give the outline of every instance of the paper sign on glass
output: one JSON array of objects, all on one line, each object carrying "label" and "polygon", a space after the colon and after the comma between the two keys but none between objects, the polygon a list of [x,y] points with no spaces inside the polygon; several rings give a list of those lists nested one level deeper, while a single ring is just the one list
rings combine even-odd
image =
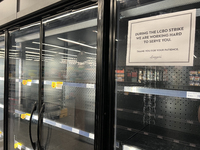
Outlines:
[{"label": "paper sign on glass", "polygon": [[195,35],[196,13],[196,9],[192,9],[194,10],[190,10],[173,13],[155,16],[141,19],[133,20],[129,21],[128,30],[127,53],[126,65],[129,66],[193,66],[194,49]]}]

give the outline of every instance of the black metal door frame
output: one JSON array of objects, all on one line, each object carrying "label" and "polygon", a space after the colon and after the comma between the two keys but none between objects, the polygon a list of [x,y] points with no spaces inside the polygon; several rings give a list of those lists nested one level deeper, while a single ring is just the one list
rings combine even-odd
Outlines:
[{"label": "black metal door frame", "polygon": [[97,48],[98,46],[97,53],[97,60],[96,93],[96,106],[95,111],[96,109],[95,118],[95,150],[110,150],[114,149],[115,143],[114,145],[115,117],[115,65],[116,61],[115,44],[116,40],[115,39],[116,15],[116,4],[115,0],[99,0],[98,3],[98,27]]},{"label": "black metal door frame", "polygon": [[8,132],[9,129],[8,124],[8,119],[9,115],[8,108],[9,89],[9,68],[8,70],[9,66],[9,41],[10,37],[9,32],[7,29],[5,32],[5,55],[4,59],[5,57],[4,68],[4,130],[3,134],[4,140],[4,150],[8,150],[8,137],[9,139]]},{"label": "black metal door frame", "polygon": [[[40,115],[40,110],[44,101],[43,102],[44,93],[43,88],[44,90],[44,80],[43,71],[44,61],[42,61],[42,56],[43,52],[42,54],[43,51],[42,51],[44,48],[44,44],[43,46],[45,34],[44,31],[44,26],[41,20],[40,25],[40,59],[39,63],[40,61],[39,75],[40,73],[39,78],[39,98],[38,111],[38,115]],[[38,123],[39,125],[39,123],[42,125],[37,128],[40,128],[37,131],[37,132],[42,130],[42,126],[43,121],[42,120],[44,119],[42,119],[40,123],[39,121],[40,121],[38,117]],[[42,136],[42,132],[38,132],[40,133],[37,133],[38,137],[40,137],[40,140]],[[38,150],[40,150],[39,145],[37,146],[38,148]],[[39,140],[38,138],[37,140]]]}]

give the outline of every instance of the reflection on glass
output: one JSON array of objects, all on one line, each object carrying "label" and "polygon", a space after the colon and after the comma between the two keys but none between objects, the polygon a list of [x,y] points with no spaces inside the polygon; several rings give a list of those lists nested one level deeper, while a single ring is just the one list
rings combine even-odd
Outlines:
[{"label": "reflection on glass", "polygon": [[4,119],[3,119],[4,117],[4,108],[3,110],[4,106],[4,64],[5,58],[4,60],[5,56],[5,35],[3,34],[1,35],[0,36],[0,149],[3,149],[3,133],[4,129],[3,131]]},{"label": "reflection on glass", "polygon": [[[116,112],[116,149],[130,150],[134,149],[135,150],[146,149],[151,150],[164,149],[168,150],[169,149],[177,150],[182,149],[199,149],[200,127],[200,108],[199,110],[200,103],[197,95],[189,96],[187,95],[191,92],[199,92],[200,80],[199,76],[200,72],[199,53],[199,27],[196,26],[194,57],[194,66],[167,66],[169,65],[157,66],[150,65],[142,66],[137,65],[131,66],[126,66],[127,47],[128,23],[130,20],[143,19],[154,16],[187,10],[192,8],[199,9],[200,3],[191,4],[188,6],[182,1],[175,6],[175,3],[167,3],[167,1],[146,1],[136,1],[124,0],[117,3],[119,12],[117,43],[117,61],[116,74],[117,96],[116,101],[117,105]],[[199,24],[199,18],[197,14],[196,23]],[[154,25],[159,27],[159,23]],[[159,45],[154,43],[155,47]],[[153,7],[158,5],[161,7]],[[183,44],[180,40],[180,45]]]},{"label": "reflection on glass", "polygon": [[[32,43],[34,41],[38,42],[39,38],[40,26],[36,25],[37,26],[32,26],[12,32],[11,33],[9,49],[9,116],[9,143],[10,149],[17,148],[20,144],[28,148],[32,148],[31,143],[29,137],[29,126],[30,114],[32,110],[34,103],[38,103],[39,79],[39,46]],[[33,117],[32,124],[32,136],[34,141],[36,141],[36,125],[37,121],[35,117]]]},{"label": "reflection on glass", "polygon": [[[42,57],[43,61],[44,95],[45,110],[44,117],[44,127],[43,134],[44,138],[42,144],[45,145],[46,149],[52,150],[57,149],[64,149],[68,146],[68,149],[77,149],[78,147],[84,149],[93,149],[94,130],[95,98],[96,68],[96,39],[97,35],[95,31],[97,30],[97,6],[93,6],[76,12],[63,14],[56,17],[44,20],[45,38],[43,45]],[[39,44],[38,42],[34,41],[35,46]],[[45,142],[47,138],[49,141]]]}]

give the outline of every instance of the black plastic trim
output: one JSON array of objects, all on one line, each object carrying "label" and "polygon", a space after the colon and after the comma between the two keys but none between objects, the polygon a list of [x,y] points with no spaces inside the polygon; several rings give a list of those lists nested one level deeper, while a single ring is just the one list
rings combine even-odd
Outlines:
[{"label": "black plastic trim", "polygon": [[37,103],[35,102],[31,112],[31,114],[29,122],[29,136],[31,144],[34,150],[36,149],[36,142],[33,142],[32,137],[31,129],[32,119],[33,113],[36,111],[37,107]]},{"label": "black plastic trim", "polygon": [[38,121],[37,132],[37,136],[38,146],[39,150],[43,150],[45,148],[42,147],[40,139],[41,139],[40,136],[41,130],[40,129],[42,124],[41,124],[43,116],[43,115],[45,108],[45,104],[43,103],[39,113]]},{"label": "black plastic trim", "polygon": [[9,38],[10,36],[8,31],[5,31],[5,56],[4,73],[4,150],[8,150],[8,131],[9,129],[8,124],[8,120],[9,114],[8,110],[9,94]]},{"label": "black plastic trim", "polygon": [[[37,133],[38,139],[39,140],[40,137],[42,137],[42,132],[39,132],[40,131],[42,131],[42,125],[43,121],[42,117],[43,119],[43,114],[40,114],[40,110],[42,109],[43,104],[43,100],[44,90],[43,92],[44,86],[43,73],[43,69],[44,63],[43,65],[42,57],[43,51],[42,51],[44,47],[43,42],[44,44],[44,26],[41,20],[40,27],[40,63],[39,67],[40,65],[39,72],[40,73],[39,80],[39,106],[38,112],[39,118],[41,115],[41,119],[38,119],[38,127],[37,131],[39,131]],[[38,141],[38,144],[38,146],[39,150],[41,150],[40,144],[39,142],[41,141]]]},{"label": "black plastic trim", "polygon": [[98,11],[99,12],[98,17],[98,24],[97,47],[97,62],[96,91],[95,124],[95,150],[110,150],[114,149],[114,138],[115,106],[115,61],[116,63],[115,56],[115,25],[116,19],[115,15],[116,7],[114,0],[106,1],[108,0],[99,0],[98,3],[99,4]]}]

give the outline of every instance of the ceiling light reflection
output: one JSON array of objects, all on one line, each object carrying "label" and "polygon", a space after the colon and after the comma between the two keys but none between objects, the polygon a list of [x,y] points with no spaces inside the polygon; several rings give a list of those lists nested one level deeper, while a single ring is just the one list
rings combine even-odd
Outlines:
[{"label": "ceiling light reflection", "polygon": [[31,50],[35,50],[39,51],[40,49],[29,47],[24,47],[27,49]]},{"label": "ceiling light reflection", "polygon": [[20,46],[19,46],[13,46],[11,47],[20,48]]},{"label": "ceiling light reflection", "polygon": [[43,54],[41,55],[50,56],[55,56],[53,55],[47,54]]},{"label": "ceiling light reflection", "polygon": [[62,15],[48,20],[43,22],[43,23],[47,23],[61,18],[74,14],[88,10],[96,8],[98,8],[98,6],[94,6],[90,7],[76,11]]},{"label": "ceiling light reflection", "polygon": [[78,58],[66,57],[61,57],[64,59],[69,59],[74,60]]},{"label": "ceiling light reflection", "polygon": [[26,53],[35,54],[40,54],[40,53],[28,51],[26,51]]},{"label": "ceiling light reflection", "polygon": [[98,55],[94,53],[85,52],[85,54],[94,55]]},{"label": "ceiling light reflection", "polygon": [[[80,50],[76,50],[69,48],[67,48],[55,45],[51,44],[43,43],[43,45],[52,47],[56,48],[63,49],[76,52],[82,52]],[[34,44],[41,44],[38,42],[31,42]]]},{"label": "ceiling light reflection", "polygon": [[64,53],[59,53],[59,54],[63,55],[74,56],[72,57],[77,57],[77,55],[68,54]]},{"label": "ceiling light reflection", "polygon": [[48,50],[41,50],[43,51],[51,53],[58,53],[53,51]]},{"label": "ceiling light reflection", "polygon": [[12,51],[15,52],[13,51],[18,52],[21,50],[15,50],[11,49],[8,51]]},{"label": "ceiling light reflection", "polygon": [[27,56],[31,56],[36,57],[40,57],[40,56],[28,54],[25,55]]},{"label": "ceiling light reflection", "polygon": [[31,24],[31,25],[20,28],[20,30],[26,29],[30,27],[37,26],[35,25],[40,25],[40,23],[34,23],[36,24]]},{"label": "ceiling light reflection", "polygon": [[79,45],[83,46],[94,49],[97,49],[97,47],[95,47],[85,44],[71,40],[67,39],[61,38],[58,37],[57,39],[67,42]]}]

